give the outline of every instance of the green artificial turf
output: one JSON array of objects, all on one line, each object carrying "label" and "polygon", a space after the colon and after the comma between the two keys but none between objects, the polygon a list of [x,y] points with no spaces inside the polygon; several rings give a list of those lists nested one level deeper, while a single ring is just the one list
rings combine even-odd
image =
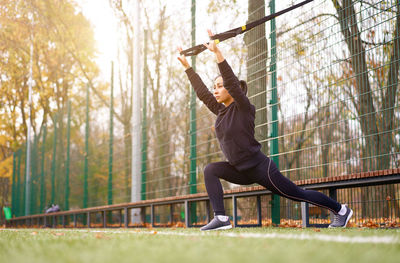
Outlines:
[{"label": "green artificial turf", "polygon": [[[269,262],[325,262],[399,262],[400,256],[400,230],[364,229],[296,229],[266,228],[238,228],[231,230],[218,232],[216,231],[204,233],[196,229],[160,229],[67,229],[0,229],[0,262],[110,262],[114,263],[125,262]],[[321,236],[329,238],[345,238],[340,242],[318,240]],[[389,243],[379,243],[386,238],[393,241]],[[369,239],[367,243],[354,243],[366,241],[362,238]],[[373,243],[373,238],[378,238],[378,243]],[[308,237],[302,241],[301,236]]]}]

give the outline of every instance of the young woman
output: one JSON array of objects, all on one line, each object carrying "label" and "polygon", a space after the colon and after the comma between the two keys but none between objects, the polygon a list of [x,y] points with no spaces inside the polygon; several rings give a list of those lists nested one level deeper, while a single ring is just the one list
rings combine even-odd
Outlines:
[{"label": "young woman", "polygon": [[[255,140],[254,135],[255,106],[251,104],[246,95],[248,85],[243,81],[239,81],[226,61],[215,43],[212,41],[208,44],[204,44],[208,49],[215,54],[220,74],[214,81],[214,95],[209,91],[199,76],[190,66],[184,55],[177,58],[185,68],[186,73],[198,97],[217,117],[215,124],[215,132],[221,148],[228,162],[218,162],[207,165],[204,171],[204,178],[206,187],[215,216],[207,225],[203,226],[200,230],[207,230],[228,229],[232,228],[229,217],[225,215],[223,200],[223,191],[220,178],[235,184],[246,185],[257,183],[263,186],[275,194],[297,201],[304,201],[328,209],[334,213],[334,219],[329,227],[345,227],[354,212],[346,206],[317,191],[305,190],[299,187],[281,174],[274,162],[260,151],[261,145]],[[211,30],[207,33],[212,36]],[[183,50],[178,47],[178,51]]]}]

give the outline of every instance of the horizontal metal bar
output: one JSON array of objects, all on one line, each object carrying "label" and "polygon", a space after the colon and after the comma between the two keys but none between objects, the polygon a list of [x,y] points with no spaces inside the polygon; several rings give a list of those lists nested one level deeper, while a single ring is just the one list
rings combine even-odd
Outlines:
[{"label": "horizontal metal bar", "polygon": [[400,175],[389,175],[391,176],[374,177],[355,179],[343,181],[330,182],[324,183],[315,184],[302,186],[303,188],[308,189],[314,189],[312,190],[319,189],[339,188],[343,189],[345,188],[360,187],[376,185],[389,184],[400,183]]},{"label": "horizontal metal bar", "polygon": [[[49,217],[64,216],[74,216],[74,224],[76,220],[76,215],[91,213],[96,213],[106,211],[115,211],[123,209],[141,208],[177,204],[183,204],[190,202],[208,201],[210,199],[205,195],[203,196],[187,197],[181,199],[167,200],[162,200],[151,202],[136,204],[124,204],[107,207],[101,206],[103,207],[85,209],[74,211],[75,210],[44,214],[40,214],[13,218],[7,221],[8,223],[17,222],[28,219],[39,218],[44,218],[45,223]],[[389,175],[373,177],[362,178],[349,180],[318,183],[307,185],[300,186],[305,189],[319,190],[326,189],[330,189],[334,188],[339,189],[377,185],[400,183],[400,174],[393,175]],[[266,189],[260,190],[244,192],[230,193],[225,193],[223,198],[236,198],[267,195],[272,193],[269,190]]]}]

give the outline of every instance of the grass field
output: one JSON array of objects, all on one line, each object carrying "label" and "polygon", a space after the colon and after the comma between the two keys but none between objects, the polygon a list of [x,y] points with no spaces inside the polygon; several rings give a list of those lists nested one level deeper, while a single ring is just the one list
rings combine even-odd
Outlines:
[{"label": "grass field", "polygon": [[384,230],[380,229],[297,229],[275,228],[238,228],[226,231],[218,231],[203,233],[198,229],[164,228],[156,229],[11,229],[0,229],[0,262],[110,262],[114,263],[127,262],[271,262],[308,262],[400,262],[400,229]]}]

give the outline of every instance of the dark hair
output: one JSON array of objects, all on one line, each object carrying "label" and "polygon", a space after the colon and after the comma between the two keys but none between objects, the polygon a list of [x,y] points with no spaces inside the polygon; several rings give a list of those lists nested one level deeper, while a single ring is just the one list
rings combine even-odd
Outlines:
[{"label": "dark hair", "polygon": [[247,94],[247,90],[248,90],[246,81],[242,80],[240,80],[240,86],[243,91],[245,94],[246,96]]},{"label": "dark hair", "polygon": [[[247,94],[247,90],[248,90],[246,81],[242,80],[238,81],[240,82],[240,88],[242,89],[245,94],[246,96]],[[215,77],[214,80],[214,81],[218,78],[223,76],[219,75]]]},{"label": "dark hair", "polygon": [[218,78],[223,76],[221,75],[217,75],[214,79],[214,81]]}]

